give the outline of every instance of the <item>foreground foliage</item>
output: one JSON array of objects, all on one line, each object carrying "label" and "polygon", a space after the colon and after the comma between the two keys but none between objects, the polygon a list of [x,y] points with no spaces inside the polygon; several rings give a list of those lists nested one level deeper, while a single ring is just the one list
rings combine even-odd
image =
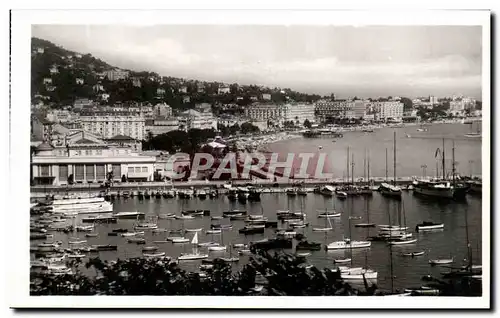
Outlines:
[{"label": "foreground foliage", "polygon": [[[74,261],[70,266],[76,270],[73,275],[52,275],[44,273],[32,273],[30,291],[31,295],[217,295],[238,296],[249,295],[290,296],[313,296],[374,295],[378,294],[376,285],[369,285],[365,280],[363,289],[358,290],[341,280],[339,272],[326,269],[321,270],[315,267],[306,269],[303,259],[283,253],[258,252],[240,271],[233,271],[231,266],[218,259],[214,260],[212,269],[207,271],[205,276],[183,270],[175,262],[137,258],[117,261],[112,263],[95,258],[89,260],[82,269],[81,263]],[[480,286],[463,285],[436,280],[431,283],[437,288],[443,289],[446,295],[476,296],[480,294]],[[94,272],[94,276],[81,271],[86,269]],[[256,289],[256,284],[266,286],[261,290]]]}]

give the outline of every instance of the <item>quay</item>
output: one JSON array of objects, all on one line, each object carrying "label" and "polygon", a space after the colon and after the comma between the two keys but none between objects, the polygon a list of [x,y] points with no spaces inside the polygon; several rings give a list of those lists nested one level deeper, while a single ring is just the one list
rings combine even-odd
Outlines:
[{"label": "quay", "polygon": [[[117,191],[152,190],[185,189],[196,188],[194,189],[211,188],[217,188],[220,193],[224,194],[227,190],[224,186],[231,185],[234,187],[240,187],[249,186],[261,188],[268,188],[272,190],[271,192],[284,192],[287,187],[303,186],[307,190],[312,192],[314,187],[328,185],[341,186],[353,183],[340,178],[334,179],[295,179],[277,178],[277,180],[262,179],[244,180],[197,180],[166,182],[116,182],[106,188],[103,184],[97,183],[65,185],[60,186],[54,185],[41,185],[31,186],[31,198],[42,198],[49,194],[86,193],[97,193],[108,190],[111,192]],[[416,177],[398,177],[395,184],[404,186],[410,184]],[[385,177],[370,178],[370,185],[377,186],[386,181]],[[363,185],[367,183],[360,178],[355,178],[354,185]],[[388,182],[393,182],[390,178]]]}]

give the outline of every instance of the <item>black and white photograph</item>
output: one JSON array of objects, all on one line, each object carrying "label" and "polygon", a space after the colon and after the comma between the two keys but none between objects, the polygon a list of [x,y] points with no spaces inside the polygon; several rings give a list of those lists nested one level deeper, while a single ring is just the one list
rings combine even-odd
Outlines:
[{"label": "black and white photograph", "polygon": [[[23,296],[15,306],[135,307],[268,308],[487,308],[490,301],[490,11],[437,11],[416,13],[410,22],[387,13],[351,12],[259,12],[93,11],[28,11],[12,11],[12,91],[11,150],[24,156],[13,160],[11,171],[21,171],[16,184],[23,188],[16,195],[16,217],[13,221],[26,243],[18,244],[20,259],[14,263],[22,273],[16,284]],[[123,296],[166,296],[140,298]]]}]

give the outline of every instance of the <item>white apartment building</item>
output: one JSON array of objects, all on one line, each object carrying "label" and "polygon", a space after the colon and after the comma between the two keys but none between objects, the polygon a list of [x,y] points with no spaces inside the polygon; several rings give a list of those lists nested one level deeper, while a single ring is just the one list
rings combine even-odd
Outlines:
[{"label": "white apartment building", "polygon": [[124,178],[128,181],[152,181],[156,156],[144,156],[128,147],[117,147],[108,145],[96,136],[82,131],[68,136],[65,145],[55,146],[45,142],[39,145],[36,149],[31,161],[32,175],[34,184],[63,185],[68,184],[68,180],[72,179],[74,183],[101,183],[105,181],[109,172],[113,172],[113,180],[120,181]]},{"label": "white apartment building", "polygon": [[218,88],[218,93],[219,95],[223,94],[227,94],[230,93],[230,87],[228,86],[223,86]]},{"label": "white apartment building", "polygon": [[128,136],[137,140],[144,140],[145,136],[145,118],[128,112],[93,112],[91,113],[84,113],[80,115],[80,120],[82,127],[84,130],[100,136],[105,139],[111,138],[117,135],[123,135]]},{"label": "white apartment building", "polygon": [[179,120],[176,118],[163,117],[159,117],[152,120],[147,120],[146,122],[145,131],[146,129],[146,134],[150,132],[154,136],[152,137],[167,133],[174,130],[178,130],[179,128]]},{"label": "white apartment building", "polygon": [[315,121],[315,104],[297,103],[292,104],[286,104],[284,107],[285,110],[284,115],[284,121],[292,121],[298,125],[302,125],[306,119],[311,122]]},{"label": "white apartment building", "polygon": [[114,69],[114,70],[105,71],[104,74],[110,81],[117,81],[123,79],[125,79],[129,77],[129,71],[122,70],[118,69]]},{"label": "white apartment building", "polygon": [[185,127],[183,128],[187,130],[194,129],[217,129],[217,120],[213,116],[211,112],[199,112],[195,110],[191,109],[181,113],[179,120],[179,125]]},{"label": "white apartment building", "polygon": [[404,104],[398,101],[383,101],[381,102],[375,102],[371,103],[374,104],[379,113],[379,119],[383,120],[392,119],[397,121],[401,121],[403,116]]},{"label": "white apartment building", "polygon": [[252,120],[259,121],[265,121],[272,120],[277,123],[285,120],[288,110],[284,105],[270,104],[253,104],[246,107],[245,112],[245,116]]},{"label": "white apartment building", "polygon": [[349,118],[355,116],[355,112],[353,111],[354,107],[354,102],[347,100],[318,100],[315,104],[315,111],[318,117],[325,119],[329,117],[334,117]]}]

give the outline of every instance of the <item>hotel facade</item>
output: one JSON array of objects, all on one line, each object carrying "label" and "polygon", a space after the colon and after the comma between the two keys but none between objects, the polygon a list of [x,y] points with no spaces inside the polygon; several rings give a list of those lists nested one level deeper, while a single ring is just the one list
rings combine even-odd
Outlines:
[{"label": "hotel facade", "polygon": [[91,112],[89,113],[82,113],[80,116],[80,122],[83,129],[87,131],[100,136],[105,139],[111,138],[117,135],[123,135],[128,136],[137,140],[145,140],[145,118],[128,112]]}]

